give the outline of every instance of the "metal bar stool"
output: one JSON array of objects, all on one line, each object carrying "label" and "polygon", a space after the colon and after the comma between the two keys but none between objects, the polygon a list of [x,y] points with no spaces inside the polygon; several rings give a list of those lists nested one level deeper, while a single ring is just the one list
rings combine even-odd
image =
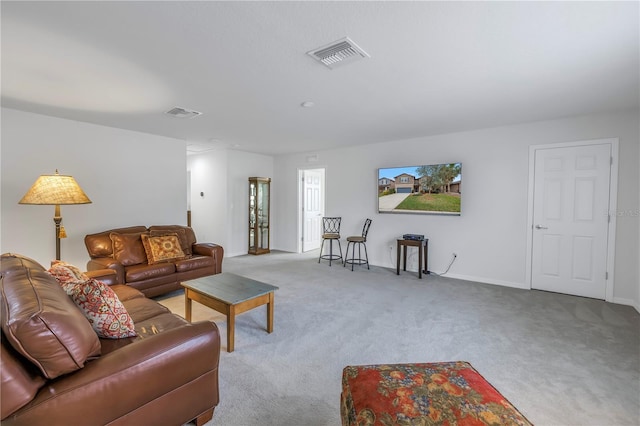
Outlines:
[{"label": "metal bar stool", "polygon": [[[371,269],[369,267],[368,256],[366,246],[366,240],[367,236],[372,220],[370,219],[366,219],[361,236],[351,236],[347,238],[347,242],[348,242],[345,254],[344,264],[343,267],[350,263],[353,272],[354,264],[360,265],[367,264],[367,269]],[[359,258],[355,258],[355,244],[359,244],[358,245]],[[352,255],[350,260],[348,257],[349,246],[351,246]],[[361,247],[364,247],[365,255],[364,260],[361,255]]]},{"label": "metal bar stool", "polygon": [[[340,231],[341,217],[323,217],[322,222],[322,241],[318,263],[323,259],[325,260],[329,260],[329,265],[330,267],[333,260],[338,260],[343,259],[340,242]],[[333,254],[333,242],[334,240],[338,242],[340,253],[340,255]],[[322,254],[325,240],[329,240],[329,254]]]}]

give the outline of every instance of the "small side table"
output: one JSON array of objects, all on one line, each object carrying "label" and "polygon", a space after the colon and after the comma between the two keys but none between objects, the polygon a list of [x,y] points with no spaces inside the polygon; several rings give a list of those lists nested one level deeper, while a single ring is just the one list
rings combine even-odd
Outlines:
[{"label": "small side table", "polygon": [[424,262],[424,273],[429,274],[427,258],[428,260],[428,239],[421,240],[417,240],[397,239],[397,275],[401,274],[400,273],[401,247],[404,255],[403,264],[403,271],[406,271],[407,255],[407,246],[418,247],[419,251],[418,266],[418,276],[421,280],[423,270],[421,266]]}]

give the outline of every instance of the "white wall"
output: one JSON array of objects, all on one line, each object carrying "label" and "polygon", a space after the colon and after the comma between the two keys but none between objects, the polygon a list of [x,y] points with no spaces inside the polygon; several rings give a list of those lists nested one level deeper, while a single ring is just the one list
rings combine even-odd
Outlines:
[{"label": "white wall", "polygon": [[55,257],[54,206],[19,205],[18,202],[40,175],[53,173],[57,168],[61,174],[72,175],[94,203],[86,205],[61,206],[62,221],[69,237],[61,241],[61,258],[84,268],[89,258],[83,240],[86,234],[123,226],[162,224],[186,224],[186,143],[180,140],[51,117],[2,108],[1,179],[1,252],[16,252],[33,258],[45,266]]},{"label": "white wall", "polygon": [[[429,268],[436,272],[443,272],[455,251],[458,255],[449,276],[523,288],[530,288],[525,280],[527,221],[528,150],[531,145],[616,137],[620,140],[618,211],[637,211],[639,207],[639,177],[638,173],[639,143],[639,111],[634,110],[614,113],[510,126],[308,153],[281,156],[275,159],[275,177],[280,184],[275,206],[280,225],[273,241],[273,247],[296,252],[298,222],[297,169],[310,167],[305,160],[310,154],[319,156],[313,167],[326,167],[326,215],[338,215],[343,217],[342,235],[357,235],[366,216],[374,219],[367,243],[371,264],[395,268],[395,241],[404,233],[425,234],[429,239]],[[458,217],[377,214],[377,168],[387,167],[462,161],[462,215]],[[617,219],[614,299],[621,303],[638,305],[639,270],[637,266],[639,255],[639,220],[637,215],[621,215]]]},{"label": "white wall", "polygon": [[[248,178],[252,176],[273,177],[273,157],[233,150],[217,150],[201,154],[189,155],[187,163],[191,178],[191,195],[192,223],[197,233],[199,240],[212,242],[222,245],[225,250],[225,258],[245,254],[248,248]],[[271,229],[277,231],[277,221],[271,211]],[[272,181],[272,196],[278,192],[277,183]],[[200,195],[201,190],[205,192],[204,200]]]},{"label": "white wall", "polygon": [[[94,204],[62,207],[62,216],[69,238],[62,240],[62,258],[82,266],[88,259],[83,241],[85,234],[120,226],[186,223],[187,163],[191,174],[192,223],[199,240],[223,244],[227,257],[247,253],[247,177],[252,176],[272,177],[272,249],[297,251],[298,207],[298,168],[327,167],[327,214],[343,216],[343,234],[358,234],[366,216],[374,219],[368,244],[372,264],[395,268],[395,239],[404,233],[425,233],[430,239],[430,269],[439,273],[446,267],[454,250],[459,256],[449,276],[518,287],[529,288],[525,281],[528,154],[529,145],[614,137],[620,138],[614,301],[640,306],[640,233],[639,114],[637,110],[526,124],[309,153],[294,154],[275,157],[225,150],[193,156],[187,162],[185,141],[38,115],[2,108],[0,209],[1,215],[0,251],[23,253],[46,265],[55,255],[53,206],[29,206],[16,204],[39,175],[55,171],[74,175]],[[380,215],[376,213],[376,169],[381,167],[456,161],[463,162],[463,200],[461,217],[402,215]],[[318,162],[306,163],[308,154],[318,155]]]},{"label": "white wall", "polygon": [[227,178],[227,150],[219,150],[196,155],[187,156],[187,169],[190,176],[191,204],[191,223],[199,242],[211,242],[221,245],[225,250],[225,256],[227,256],[227,225],[228,211],[226,207],[228,203]]}]

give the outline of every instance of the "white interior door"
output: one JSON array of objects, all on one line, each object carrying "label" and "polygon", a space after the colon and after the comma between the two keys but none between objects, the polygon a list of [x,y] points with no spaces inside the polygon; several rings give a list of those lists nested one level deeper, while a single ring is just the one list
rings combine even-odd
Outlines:
[{"label": "white interior door", "polygon": [[302,251],[304,252],[320,248],[321,240],[321,223],[324,212],[324,169],[312,169],[310,170],[303,170],[302,177],[302,203],[303,207],[302,212]]},{"label": "white interior door", "polygon": [[537,149],[535,155],[533,199],[532,272],[532,288],[600,299],[605,299],[607,275],[609,206],[612,152],[610,143],[590,145]]}]

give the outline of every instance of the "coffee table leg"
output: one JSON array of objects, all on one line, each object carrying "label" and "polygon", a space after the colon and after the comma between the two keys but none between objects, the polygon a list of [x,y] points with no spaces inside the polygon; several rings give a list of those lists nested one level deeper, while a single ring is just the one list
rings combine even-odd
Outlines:
[{"label": "coffee table leg", "polygon": [[235,306],[231,305],[233,306],[229,306],[229,310],[227,316],[227,352],[233,352],[234,350],[235,323]]},{"label": "coffee table leg", "polygon": [[269,301],[267,304],[267,329],[268,333],[272,333],[273,331],[274,317],[274,293],[270,291],[269,296]]},{"label": "coffee table leg", "polygon": [[192,301],[189,297],[188,294],[189,290],[185,288],[185,319],[190,322],[191,322],[192,312]]}]

